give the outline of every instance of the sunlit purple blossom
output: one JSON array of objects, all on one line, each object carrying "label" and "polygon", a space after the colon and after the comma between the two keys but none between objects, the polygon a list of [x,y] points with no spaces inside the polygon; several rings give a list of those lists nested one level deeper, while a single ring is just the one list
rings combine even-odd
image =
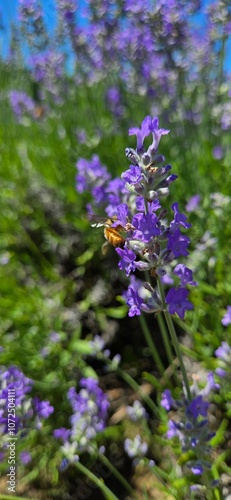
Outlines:
[{"label": "sunlit purple blossom", "polygon": [[180,225],[186,229],[191,227],[191,224],[187,222],[187,216],[184,214],[179,212],[178,207],[178,202],[176,202],[172,204],[171,207],[174,213],[174,220],[171,222],[170,227],[171,231],[176,230],[174,229],[179,228]]},{"label": "sunlit purple blossom", "polygon": [[177,313],[180,318],[184,319],[186,309],[187,310],[192,310],[193,308],[193,304],[189,301],[187,297],[188,297],[189,291],[182,287],[178,288],[177,288],[172,287],[168,292],[165,300],[168,305],[168,309],[170,314],[172,314]]},{"label": "sunlit purple blossom", "polygon": [[142,180],[143,177],[142,174],[140,167],[132,165],[131,165],[129,170],[126,171],[122,173],[121,177],[127,182],[132,185],[134,185],[139,184]]},{"label": "sunlit purple blossom", "polygon": [[137,150],[138,152],[142,150],[143,148],[143,144],[145,137],[149,136],[151,133],[153,136],[153,141],[148,151],[149,153],[149,150],[154,151],[152,150],[157,150],[160,140],[161,136],[169,133],[169,130],[161,129],[157,128],[159,127],[159,121],[157,117],[152,118],[148,115],[143,121],[140,130],[138,127],[134,127],[129,130],[129,135],[136,135],[137,139]]},{"label": "sunlit purple blossom", "polygon": [[129,276],[130,273],[135,270],[135,267],[134,262],[136,258],[136,254],[131,250],[129,250],[126,246],[124,249],[120,248],[116,248],[116,251],[120,257],[120,261],[119,261],[118,265],[120,269],[126,271],[126,276]]},{"label": "sunlit purple blossom", "polygon": [[174,232],[170,233],[168,241],[167,248],[170,251],[172,251],[175,257],[185,256],[189,255],[189,253],[187,249],[190,242],[190,238],[186,236],[181,234],[179,229],[176,229]]},{"label": "sunlit purple blossom", "polygon": [[177,264],[173,272],[175,274],[180,278],[182,288],[183,287],[187,286],[186,285],[196,286],[199,284],[195,281],[193,281],[193,275],[192,271],[183,264]]},{"label": "sunlit purple blossom", "polygon": [[160,230],[158,226],[159,221],[157,216],[155,214],[147,213],[149,214],[145,214],[139,213],[134,216],[132,220],[132,224],[135,228],[135,230],[133,234],[133,238],[144,242],[148,243],[153,236],[157,236],[160,235]]}]

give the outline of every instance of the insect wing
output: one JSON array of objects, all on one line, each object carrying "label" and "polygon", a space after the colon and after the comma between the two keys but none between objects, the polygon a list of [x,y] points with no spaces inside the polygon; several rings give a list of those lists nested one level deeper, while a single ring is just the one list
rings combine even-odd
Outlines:
[{"label": "insect wing", "polygon": [[95,215],[91,215],[90,217],[91,227],[97,228],[104,227],[110,227],[110,225],[108,219],[109,218],[105,218]]}]

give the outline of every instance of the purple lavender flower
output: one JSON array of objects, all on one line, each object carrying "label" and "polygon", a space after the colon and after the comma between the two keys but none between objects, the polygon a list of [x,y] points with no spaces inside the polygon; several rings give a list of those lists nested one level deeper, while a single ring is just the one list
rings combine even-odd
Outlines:
[{"label": "purple lavender flower", "polygon": [[130,273],[135,270],[135,267],[134,262],[136,258],[136,254],[132,251],[125,247],[124,249],[120,248],[116,248],[116,251],[119,256],[120,256],[121,260],[120,260],[118,265],[121,270],[125,270],[126,272],[126,276],[129,276]]},{"label": "purple lavender flower", "polygon": [[[193,452],[194,458],[188,461],[186,464],[193,474],[200,475],[211,469],[211,461],[210,454],[211,446],[209,443],[215,433],[209,431],[208,426],[208,421],[207,417],[210,403],[203,398],[208,394],[207,388],[200,390],[194,382],[191,393],[192,393],[192,399],[190,400],[184,396],[179,400],[173,399],[169,390],[163,392],[161,404],[168,412],[173,407],[175,411],[177,410],[180,417],[177,421],[169,420],[168,426],[167,437],[170,439],[178,437],[181,447],[183,453],[190,451]],[[208,382],[210,386],[210,393],[215,387],[209,382],[210,378],[210,374],[208,377]]]},{"label": "purple lavender flower", "polygon": [[219,365],[215,372],[219,377],[224,378],[225,378],[226,381],[230,379],[231,377],[231,369],[230,371],[231,363],[231,348],[227,342],[222,342],[221,345],[215,352],[216,357],[219,358]]},{"label": "purple lavender flower", "polygon": [[48,401],[40,401],[39,398],[34,398],[33,402],[35,407],[36,412],[40,418],[48,418],[50,414],[52,414],[54,410],[54,407],[50,405],[50,402]]},{"label": "purple lavender flower", "polygon": [[166,389],[162,394],[162,398],[160,402],[161,406],[167,410],[168,411],[173,407],[175,402],[173,398],[172,397],[171,391],[168,389]]},{"label": "purple lavender flower", "polygon": [[22,116],[28,115],[32,117],[33,118],[35,117],[35,113],[36,103],[24,92],[13,90],[9,92],[9,97],[11,106],[13,111],[16,116],[17,120],[19,121],[24,117]]},{"label": "purple lavender flower", "polygon": [[180,318],[184,320],[185,311],[188,310],[192,310],[193,308],[193,304],[189,301],[187,297],[188,297],[189,291],[182,287],[178,288],[177,288],[172,287],[169,291],[166,297],[166,302],[168,305],[168,309],[171,315],[172,314],[177,313]]},{"label": "purple lavender flower", "polygon": [[199,195],[194,195],[189,199],[187,204],[185,208],[186,211],[188,212],[192,212],[196,210],[201,200],[201,196]]},{"label": "purple lavender flower", "polygon": [[174,232],[170,233],[168,241],[167,249],[172,252],[176,258],[181,256],[185,256],[189,255],[187,248],[190,242],[190,239],[186,236],[181,234],[179,229],[176,229]]},{"label": "purple lavender flower", "polygon": [[73,386],[68,392],[68,398],[72,408],[73,412],[70,418],[71,429],[60,428],[54,431],[54,436],[63,440],[64,444],[62,450],[68,460],[75,460],[79,453],[87,451],[87,452],[92,453],[96,448],[95,436],[106,427],[105,426],[109,404],[107,397],[99,387],[97,379],[89,378],[80,379],[80,386],[82,387],[78,394]]},{"label": "purple lavender flower", "polygon": [[191,270],[182,264],[177,264],[173,272],[180,278],[182,287],[185,287],[186,285],[197,286],[198,284],[197,282],[193,281],[193,274]]},{"label": "purple lavender flower", "polygon": [[135,230],[132,238],[149,243],[150,239],[153,237],[160,235],[160,230],[158,226],[159,221],[157,216],[154,214],[149,214],[151,213],[146,214],[138,213],[133,217],[132,222],[133,227],[134,226]]},{"label": "purple lavender flower", "polygon": [[28,22],[28,19],[31,18],[34,20],[38,20],[41,17],[42,13],[41,7],[39,7],[38,2],[37,0],[19,0],[19,20],[22,22]]},{"label": "purple lavender flower", "polygon": [[224,326],[228,326],[231,322],[231,306],[229,306],[228,305],[227,310],[221,321]]},{"label": "purple lavender flower", "polygon": [[125,181],[131,185],[139,185],[139,184],[142,180],[143,177],[142,174],[140,167],[132,165],[131,165],[129,169],[130,170],[125,171],[121,176]]},{"label": "purple lavender flower", "polygon": [[224,152],[222,147],[220,146],[215,146],[212,151],[213,157],[218,160],[221,160],[224,156]]},{"label": "purple lavender flower", "polygon": [[20,453],[20,461],[21,461],[23,465],[26,465],[31,462],[32,458],[30,453],[28,451],[24,451]]}]

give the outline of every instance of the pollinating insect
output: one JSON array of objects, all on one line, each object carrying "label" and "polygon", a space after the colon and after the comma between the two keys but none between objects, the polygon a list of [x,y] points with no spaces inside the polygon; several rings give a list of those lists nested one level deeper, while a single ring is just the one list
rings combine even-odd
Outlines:
[{"label": "pollinating insect", "polygon": [[91,221],[91,226],[95,228],[104,227],[104,234],[106,241],[102,247],[102,253],[105,255],[107,252],[110,245],[114,246],[116,248],[123,248],[126,240],[126,234],[131,227],[131,224],[127,223],[125,228],[120,223],[114,227],[112,227],[116,222],[118,216],[113,216],[109,218],[103,218],[96,216],[92,215],[90,219]]}]

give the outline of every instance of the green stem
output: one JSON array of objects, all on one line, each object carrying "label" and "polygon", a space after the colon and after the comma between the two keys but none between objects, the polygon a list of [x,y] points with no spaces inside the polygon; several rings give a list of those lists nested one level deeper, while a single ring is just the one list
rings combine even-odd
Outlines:
[{"label": "green stem", "polygon": [[169,313],[166,309],[166,306],[164,293],[162,283],[159,277],[157,278],[158,284],[158,286],[162,301],[162,303],[164,310],[164,314],[169,331],[174,348],[176,354],[178,359],[183,378],[184,381],[187,394],[189,400],[192,400],[191,395],[189,383],[181,352],[180,347],[174,326],[171,315]]},{"label": "green stem", "polygon": [[139,317],[139,319],[141,326],[143,332],[148,346],[151,352],[154,361],[161,375],[163,375],[165,370],[163,363],[161,359],[154,343],[147,324],[145,317],[141,314]]},{"label": "green stem", "polygon": [[189,383],[188,379],[181,352],[177,336],[175,330],[173,322],[171,316],[168,312],[169,311],[164,311],[165,318],[168,326],[172,341],[175,351],[179,361],[179,363],[181,370],[187,393],[188,399],[190,400],[192,399],[190,389]]},{"label": "green stem", "polygon": [[133,388],[141,398],[149,407],[157,418],[160,419],[162,418],[162,410],[157,407],[153,401],[149,396],[149,395],[142,391],[142,390],[138,383],[127,373],[123,370],[117,367],[117,371],[120,376],[125,380],[125,382]]},{"label": "green stem", "polygon": [[163,319],[162,313],[160,313],[156,315],[156,316],[161,333],[165,349],[169,365],[172,365],[173,361],[173,354],[169,340],[169,338],[167,334],[166,325]]},{"label": "green stem", "polygon": [[131,494],[133,493],[133,489],[131,486],[122,475],[112,464],[107,458],[106,456],[100,453],[99,454],[99,458],[120,482],[129,493]]},{"label": "green stem", "polygon": [[28,496],[27,498],[25,497],[14,496],[10,495],[0,494],[0,500],[28,500]]},{"label": "green stem", "polygon": [[100,489],[104,496],[106,500],[121,500],[116,496],[114,495],[108,487],[104,484],[103,479],[100,479],[82,464],[79,462],[75,462],[75,464],[76,468],[86,476]]}]

